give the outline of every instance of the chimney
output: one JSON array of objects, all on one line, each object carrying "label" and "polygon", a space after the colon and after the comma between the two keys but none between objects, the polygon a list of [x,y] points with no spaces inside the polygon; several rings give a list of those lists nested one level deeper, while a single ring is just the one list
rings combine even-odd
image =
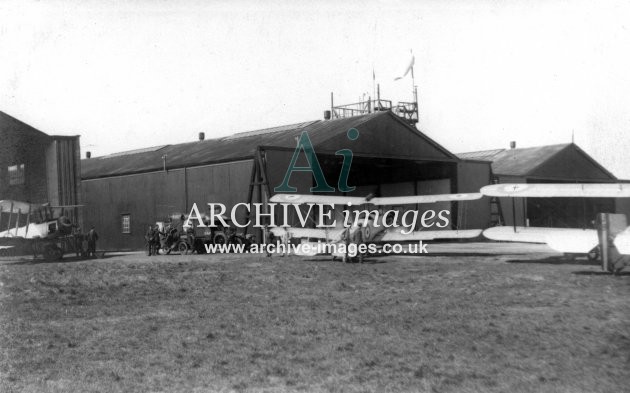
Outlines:
[{"label": "chimney", "polygon": [[331,111],[329,110],[325,110],[324,113],[324,119],[326,120],[330,120],[331,118]]},{"label": "chimney", "polygon": [[91,153],[90,151],[86,151],[86,159],[90,159],[91,157]]},{"label": "chimney", "polygon": [[515,149],[516,147],[516,141],[511,141],[510,144],[510,149]]},{"label": "chimney", "polygon": [[199,137],[199,141],[203,141],[205,138],[205,133],[203,132],[199,132],[198,139]]}]

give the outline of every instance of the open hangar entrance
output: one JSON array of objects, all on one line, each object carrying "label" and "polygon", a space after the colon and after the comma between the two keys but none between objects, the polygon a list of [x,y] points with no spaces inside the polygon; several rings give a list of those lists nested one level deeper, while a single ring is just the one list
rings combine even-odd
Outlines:
[{"label": "open hangar entrance", "polygon": [[[476,182],[469,179],[469,184],[460,184],[458,175],[467,164],[454,159],[447,158],[432,160],[354,155],[347,183],[349,187],[354,187],[353,191],[345,193],[337,189],[338,181],[343,165],[343,158],[332,153],[318,153],[317,159],[328,185],[336,189],[328,195],[342,195],[364,197],[369,195],[381,197],[446,194],[461,192],[478,192],[479,188],[488,183],[490,169],[488,164],[482,165],[485,170]],[[420,204],[389,206],[381,206],[380,211],[395,210],[400,211],[399,218],[406,210],[418,210],[416,230],[420,230],[420,218],[426,210],[433,210],[437,212],[447,209],[450,213],[450,228],[466,229],[484,227],[476,221],[486,222],[489,212],[487,200],[458,202],[441,202],[429,204]],[[264,147],[271,194],[274,195],[273,189],[282,182],[294,150]],[[292,172],[289,184],[297,189],[297,193],[310,194],[313,187],[318,186],[311,172]],[[365,209],[380,209],[374,206],[358,206],[352,207],[336,206],[334,217],[339,227],[343,220],[341,213],[344,209],[350,210]],[[290,212],[287,222],[292,225],[298,225],[298,217]],[[303,153],[297,161],[297,166],[307,166],[308,163]],[[314,207],[311,213],[310,226],[314,225],[314,218],[319,211]],[[276,210],[276,223],[284,220],[282,212]],[[303,205],[302,212],[306,212],[308,207]],[[471,189],[461,189],[467,186]],[[481,215],[479,220],[474,219]]]}]

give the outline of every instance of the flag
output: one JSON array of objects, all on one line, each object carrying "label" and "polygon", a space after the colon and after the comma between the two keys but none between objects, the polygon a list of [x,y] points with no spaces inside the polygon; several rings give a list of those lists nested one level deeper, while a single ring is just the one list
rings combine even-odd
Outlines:
[{"label": "flag", "polygon": [[410,62],[405,71],[403,75],[394,79],[395,81],[404,78],[410,71],[413,79],[414,76],[413,73],[413,68],[415,61],[415,56],[412,55]]}]

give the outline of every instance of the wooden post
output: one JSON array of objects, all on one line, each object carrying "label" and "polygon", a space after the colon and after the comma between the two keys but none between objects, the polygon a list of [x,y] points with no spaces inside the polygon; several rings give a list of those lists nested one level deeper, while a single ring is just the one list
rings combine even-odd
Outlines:
[{"label": "wooden post", "polygon": [[512,207],[513,225],[513,229],[516,234],[516,216],[515,203],[515,199],[516,198],[512,197]]},{"label": "wooden post", "polygon": [[[255,157],[252,161],[252,169],[250,177],[250,183],[248,191],[247,202],[247,203],[250,207],[250,211],[247,212],[247,216],[246,217],[248,221],[251,216],[251,205],[253,197],[253,193],[256,180],[257,161]],[[244,230],[244,235],[247,235],[248,230],[249,226],[247,226]]]},{"label": "wooden post", "polygon": [[15,225],[15,236],[17,237],[18,235],[19,221],[21,213],[21,209],[18,209],[16,222]]},{"label": "wooden post", "polygon": [[9,215],[7,227],[7,233],[10,230],[11,226],[11,221],[13,210],[13,208],[14,204],[12,200],[11,205]]},{"label": "wooden post", "polygon": [[28,233],[30,223],[30,219],[31,211],[32,206],[29,203],[29,208],[27,218],[25,233],[24,237],[26,238]]},{"label": "wooden post", "polygon": [[608,259],[609,255],[608,251],[608,238],[609,232],[608,217],[606,213],[599,213],[597,217],[598,231],[600,247],[601,256],[602,264],[602,268],[604,271],[608,271]]}]

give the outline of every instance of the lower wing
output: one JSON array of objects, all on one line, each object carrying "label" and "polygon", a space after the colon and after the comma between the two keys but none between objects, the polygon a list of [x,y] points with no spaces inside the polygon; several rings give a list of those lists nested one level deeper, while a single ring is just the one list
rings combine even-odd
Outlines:
[{"label": "lower wing", "polygon": [[499,226],[483,230],[483,236],[491,240],[514,242],[539,243],[544,243],[556,251],[564,253],[577,253],[586,254],[598,245],[599,241],[597,231],[593,229],[555,228],[531,227],[522,227],[518,226],[514,227]]},{"label": "lower wing", "polygon": [[340,228],[323,229],[319,228],[299,228],[289,227],[285,228],[281,227],[275,227],[270,229],[270,230],[275,236],[282,237],[288,236],[292,238],[311,238],[327,240],[339,240],[344,229]]},{"label": "lower wing", "polygon": [[389,241],[399,242],[427,240],[446,239],[468,239],[477,237],[481,235],[482,230],[478,229],[473,229],[469,230],[447,230],[425,231],[416,231],[408,234],[404,234],[400,231],[388,231],[384,233],[380,241],[384,242]]}]

